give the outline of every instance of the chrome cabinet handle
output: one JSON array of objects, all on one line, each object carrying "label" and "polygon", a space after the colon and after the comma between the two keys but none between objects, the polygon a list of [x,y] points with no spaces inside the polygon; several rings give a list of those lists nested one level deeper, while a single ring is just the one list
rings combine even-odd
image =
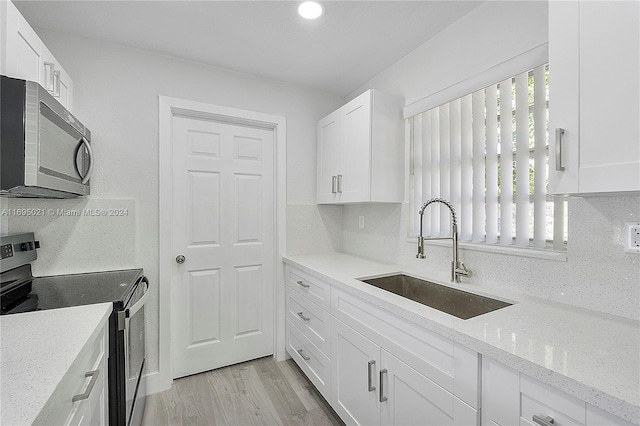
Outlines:
[{"label": "chrome cabinet handle", "polygon": [[53,72],[53,90],[52,94],[55,98],[60,96],[60,72],[61,71],[57,70]]},{"label": "chrome cabinet handle", "polygon": [[388,373],[387,369],[385,368],[386,369],[381,369],[379,375],[380,375],[379,379],[380,389],[379,402],[383,402],[387,401],[387,397],[384,393],[384,377],[382,377]]},{"label": "chrome cabinet handle", "polygon": [[337,176],[332,176],[332,192],[333,194],[337,193]]},{"label": "chrome cabinet handle", "polygon": [[97,380],[100,370],[94,370],[85,373],[85,377],[91,377],[90,381],[85,392],[81,394],[76,395],[72,397],[72,402],[83,400],[88,398]]},{"label": "chrome cabinet handle", "polygon": [[176,256],[176,259],[175,259],[178,264],[182,264],[184,263],[186,259],[184,255],[180,255]]},{"label": "chrome cabinet handle", "polygon": [[555,128],[555,167],[556,171],[564,171],[565,169],[562,159],[562,154],[563,136],[566,131],[562,128]]},{"label": "chrome cabinet handle", "polygon": [[300,280],[301,281],[297,281],[297,284],[304,288],[309,288],[310,286],[309,284],[305,284],[304,282]]},{"label": "chrome cabinet handle", "polygon": [[303,359],[303,360],[308,361],[310,360],[310,357],[304,355],[303,350],[304,349],[300,349],[296,352],[298,352]]},{"label": "chrome cabinet handle", "polygon": [[337,193],[342,193],[342,175],[337,175]]},{"label": "chrome cabinet handle", "polygon": [[376,388],[373,384],[373,379],[372,366],[375,370],[375,360],[372,360],[368,362],[368,392],[372,392],[376,390]]},{"label": "chrome cabinet handle", "polygon": [[303,313],[304,312],[298,312],[297,314],[301,319],[305,321],[305,322],[310,320],[310,318],[309,317],[305,317]]},{"label": "chrome cabinet handle", "polygon": [[534,423],[544,426],[554,426],[554,421],[553,417],[547,416],[543,418],[537,415],[533,415],[533,419]]},{"label": "chrome cabinet handle", "polygon": [[47,91],[51,93],[53,93],[55,88],[54,79],[54,63],[48,62],[44,62],[45,74],[45,82],[44,86]]}]

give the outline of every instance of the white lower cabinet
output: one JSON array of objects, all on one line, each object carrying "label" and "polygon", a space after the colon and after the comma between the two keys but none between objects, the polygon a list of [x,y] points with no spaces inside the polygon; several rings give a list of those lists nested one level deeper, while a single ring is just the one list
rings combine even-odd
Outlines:
[{"label": "white lower cabinet", "polygon": [[629,422],[605,412],[579,399],[553,388],[490,359],[485,357],[482,362],[482,424],[503,426],[512,425],[541,426],[561,426],[576,425],[599,426],[611,425],[632,426]]},{"label": "white lower cabinet", "polygon": [[287,351],[346,424],[354,425],[480,425],[479,358],[478,354],[417,326],[302,271],[287,266],[286,311]]},{"label": "white lower cabinet", "polygon": [[92,425],[105,425],[109,424],[108,417],[108,337],[107,329],[109,324],[104,324],[97,337],[87,344],[60,383],[48,402],[51,408],[47,410],[46,418],[37,418],[35,424]]},{"label": "white lower cabinet", "polygon": [[332,405],[345,423],[357,425],[478,425],[478,411],[469,406],[398,358],[337,319],[332,319],[332,340],[335,344],[333,350]]},{"label": "white lower cabinet", "polygon": [[286,266],[286,321],[287,351],[344,422],[349,425],[420,425],[561,426],[577,425],[592,426],[635,426],[629,422],[519,372],[419,326],[303,271]]}]

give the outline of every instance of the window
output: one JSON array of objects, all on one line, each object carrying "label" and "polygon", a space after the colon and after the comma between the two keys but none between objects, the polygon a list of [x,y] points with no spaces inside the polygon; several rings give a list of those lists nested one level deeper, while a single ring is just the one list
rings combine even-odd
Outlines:
[{"label": "window", "polygon": [[[548,118],[549,114],[548,65],[541,66],[411,117],[411,168],[413,187],[413,209],[417,212],[421,204],[429,199],[438,197],[450,200],[455,207],[458,215],[460,241],[524,247],[563,249],[567,236],[565,199],[548,195]],[[423,228],[424,236],[447,236],[451,233],[449,212],[433,204],[425,213]],[[414,236],[419,227],[417,213],[413,225]]]}]

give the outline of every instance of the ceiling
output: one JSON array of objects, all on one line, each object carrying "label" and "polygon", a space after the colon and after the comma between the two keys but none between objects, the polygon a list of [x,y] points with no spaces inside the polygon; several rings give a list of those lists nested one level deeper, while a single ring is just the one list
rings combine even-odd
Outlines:
[{"label": "ceiling", "polygon": [[15,0],[16,6],[32,26],[128,46],[232,70],[313,88],[345,96],[480,4],[480,0],[395,1],[324,1],[325,15],[316,21],[308,21],[296,15],[297,1],[101,1]]}]

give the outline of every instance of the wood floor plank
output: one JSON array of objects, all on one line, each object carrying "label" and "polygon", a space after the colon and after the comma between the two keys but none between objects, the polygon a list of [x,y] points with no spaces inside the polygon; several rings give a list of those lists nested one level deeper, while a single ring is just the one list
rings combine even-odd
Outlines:
[{"label": "wood floor plank", "polygon": [[312,385],[303,378],[303,376],[293,360],[291,359],[277,363],[277,365],[292,388],[305,407],[308,412],[319,407],[318,401],[313,394],[315,390]]},{"label": "wood floor plank", "polygon": [[175,380],[171,389],[148,397],[142,424],[146,426],[179,425],[261,426],[266,425],[333,425],[340,426],[344,424],[299,369],[291,359],[277,364],[272,357],[267,357]]}]

